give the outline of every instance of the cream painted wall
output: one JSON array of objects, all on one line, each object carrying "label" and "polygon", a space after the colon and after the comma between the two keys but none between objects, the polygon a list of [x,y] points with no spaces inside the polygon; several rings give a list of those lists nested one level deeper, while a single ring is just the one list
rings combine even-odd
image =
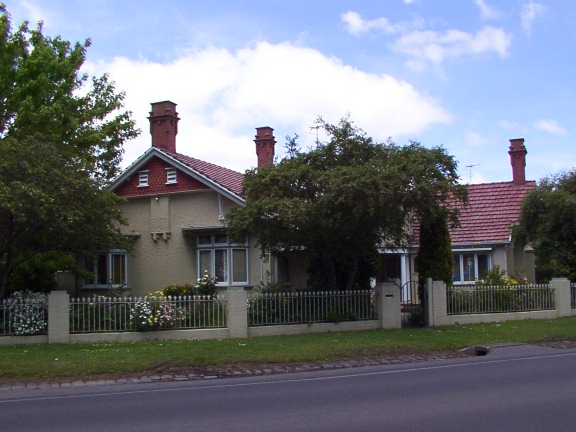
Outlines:
[{"label": "cream painted wall", "polygon": [[[140,234],[134,239],[134,250],[128,261],[128,282],[131,295],[140,296],[152,291],[162,290],[165,285],[173,283],[195,283],[197,279],[196,236],[190,234],[184,234],[182,229],[191,227],[216,226],[221,227],[224,223],[219,216],[234,204],[214,191],[208,190],[165,195],[131,198],[122,208],[129,223],[121,231]],[[267,270],[270,270],[270,263],[261,261],[258,250],[249,245],[249,266],[250,284],[254,285],[261,281]]]}]

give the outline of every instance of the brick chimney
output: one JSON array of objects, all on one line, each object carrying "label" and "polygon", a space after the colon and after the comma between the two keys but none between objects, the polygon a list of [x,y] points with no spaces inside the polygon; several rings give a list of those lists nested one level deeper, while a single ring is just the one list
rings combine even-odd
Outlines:
[{"label": "brick chimney", "polygon": [[256,129],[257,133],[254,141],[256,145],[256,151],[258,162],[258,168],[261,168],[265,166],[272,166],[274,162],[275,140],[273,133],[273,129],[269,127],[260,127]]},{"label": "brick chimney", "polygon": [[179,119],[176,110],[176,104],[170,101],[151,103],[151,110],[150,115],[148,118],[150,122],[150,132],[152,136],[152,146],[167,151],[175,153],[176,151],[176,136],[178,132],[178,128],[177,128]]},{"label": "brick chimney", "polygon": [[524,185],[526,182],[525,171],[527,150],[524,144],[524,138],[519,138],[517,139],[510,139],[510,144],[509,152],[513,175],[513,183],[516,185]]}]

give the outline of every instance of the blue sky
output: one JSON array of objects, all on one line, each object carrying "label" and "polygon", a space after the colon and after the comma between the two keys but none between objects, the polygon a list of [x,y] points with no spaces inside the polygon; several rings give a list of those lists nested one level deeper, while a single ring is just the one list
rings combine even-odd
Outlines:
[{"label": "blue sky", "polygon": [[572,0],[323,0],[202,0],[122,0],[4,0],[14,22],[44,20],[44,33],[75,41],[92,38],[85,70],[95,76],[106,72],[126,94],[126,105],[142,130],[142,136],[125,144],[125,165],[131,162],[151,145],[147,117],[151,102],[166,100],[176,101],[181,119],[177,143],[179,152],[241,171],[256,165],[253,137],[257,126],[274,127],[278,154],[282,154],[285,136],[297,133],[304,149],[317,139],[313,126],[318,115],[332,123],[349,114],[354,123],[379,142],[390,138],[399,145],[414,140],[426,146],[443,145],[458,161],[463,182],[511,181],[508,147],[510,138],[525,138],[528,151],[526,177],[537,181],[544,176],[572,169],[575,163],[576,63],[573,58],[576,50],[576,2]]}]

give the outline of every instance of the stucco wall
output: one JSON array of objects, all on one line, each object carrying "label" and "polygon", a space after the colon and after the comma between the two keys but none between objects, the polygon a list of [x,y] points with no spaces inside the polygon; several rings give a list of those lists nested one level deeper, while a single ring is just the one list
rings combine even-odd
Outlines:
[{"label": "stucco wall", "polygon": [[[131,198],[123,207],[124,214],[129,222],[127,226],[122,227],[122,231],[135,234],[134,249],[128,260],[128,282],[131,295],[144,295],[151,291],[161,290],[165,285],[173,283],[194,283],[197,279],[196,237],[190,233],[185,234],[181,229],[190,227],[223,226],[224,222],[220,218],[233,203],[211,190],[173,194]],[[269,264],[260,260],[258,250],[249,247],[249,264],[250,284],[256,284],[269,268]]]},{"label": "stucco wall", "polygon": [[493,252],[493,266],[498,266],[502,270],[506,270],[508,275],[512,276],[525,277],[532,283],[535,282],[535,278],[534,255],[532,251],[516,245],[512,243],[508,247],[502,246],[496,247]]}]

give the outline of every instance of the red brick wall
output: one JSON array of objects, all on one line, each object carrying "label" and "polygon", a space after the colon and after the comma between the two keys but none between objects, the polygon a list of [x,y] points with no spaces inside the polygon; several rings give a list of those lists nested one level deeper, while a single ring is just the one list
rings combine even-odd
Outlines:
[{"label": "red brick wall", "polygon": [[169,101],[151,103],[152,109],[149,119],[150,123],[150,132],[152,136],[152,146],[157,147],[170,152],[176,152],[176,136],[178,132],[178,123],[179,119],[176,110],[176,104]]},{"label": "red brick wall", "polygon": [[274,160],[275,138],[273,134],[273,129],[269,127],[260,127],[256,128],[257,132],[255,139],[257,159],[258,159],[258,167],[273,166]]},{"label": "red brick wall", "polygon": [[513,179],[513,183],[518,185],[522,185],[526,184],[525,171],[527,150],[524,144],[524,138],[519,138],[517,139],[510,139],[510,146],[509,153],[512,167]]},{"label": "red brick wall", "polygon": [[[187,175],[181,171],[177,170],[177,184],[166,184],[167,178],[166,168],[173,168],[171,165],[157,158],[153,158],[143,167],[117,188],[115,192],[120,196],[126,197],[150,195],[208,189],[208,187],[195,179]],[[139,187],[139,172],[148,170],[148,187]]]}]

